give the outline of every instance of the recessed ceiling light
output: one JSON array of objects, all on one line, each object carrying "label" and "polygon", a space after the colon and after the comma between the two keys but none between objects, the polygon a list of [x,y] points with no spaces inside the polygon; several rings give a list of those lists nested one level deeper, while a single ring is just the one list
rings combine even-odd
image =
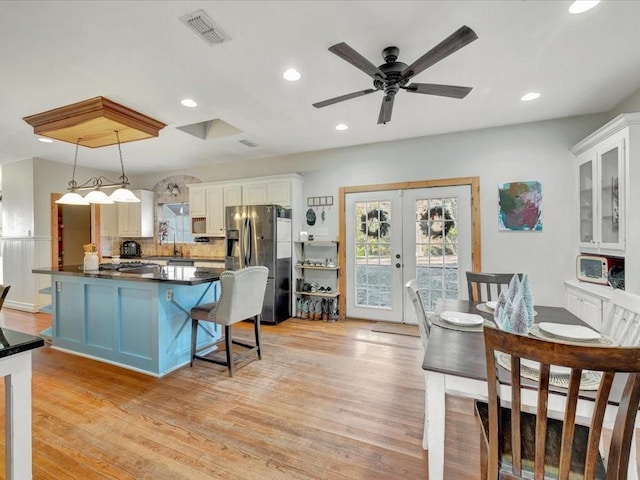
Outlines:
[{"label": "recessed ceiling light", "polygon": [[576,0],[571,4],[569,8],[569,12],[573,14],[577,14],[585,12],[595,7],[601,0]]},{"label": "recessed ceiling light", "polygon": [[339,131],[343,131],[348,129],[349,128],[348,125],[344,124],[345,123],[341,123],[337,125],[336,125],[335,129]]},{"label": "recessed ceiling light", "polygon": [[296,81],[300,79],[301,78],[301,74],[296,70],[292,68],[290,68],[283,73],[283,76],[286,80],[291,81]]},{"label": "recessed ceiling light", "polygon": [[527,101],[531,101],[536,99],[540,97],[541,94],[537,92],[530,92],[521,97],[521,100],[526,102]]},{"label": "recessed ceiling light", "polygon": [[41,137],[37,139],[40,140],[38,141],[45,143],[53,143],[53,140],[48,138]]},{"label": "recessed ceiling light", "polygon": [[197,102],[196,102],[193,100],[188,98],[182,100],[181,103],[183,106],[191,108],[197,107]]}]

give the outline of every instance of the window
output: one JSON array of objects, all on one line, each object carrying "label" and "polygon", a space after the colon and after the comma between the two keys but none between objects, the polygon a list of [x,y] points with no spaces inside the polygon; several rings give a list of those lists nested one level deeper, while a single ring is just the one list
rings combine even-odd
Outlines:
[{"label": "window", "polygon": [[[194,243],[194,240],[190,233],[190,223],[189,202],[182,203],[169,203],[160,205],[159,212],[159,221],[161,225],[158,237],[160,243],[172,242],[174,239],[173,235],[175,234],[175,239],[176,243]],[[162,228],[163,222],[166,222],[167,228]]]}]

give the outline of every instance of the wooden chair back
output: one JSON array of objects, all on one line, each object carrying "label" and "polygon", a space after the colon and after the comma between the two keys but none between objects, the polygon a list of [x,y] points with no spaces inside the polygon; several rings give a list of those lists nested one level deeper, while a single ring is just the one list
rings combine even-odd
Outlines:
[{"label": "wooden chair back", "polygon": [[547,434],[547,409],[549,393],[550,365],[564,366],[571,369],[561,433],[558,464],[551,467],[558,472],[557,478],[564,480],[569,478],[576,426],[576,410],[582,371],[587,370],[603,372],[595,401],[587,441],[581,447],[580,456],[584,456],[584,479],[592,479],[596,470],[602,425],[614,377],[618,372],[628,372],[626,383],[620,400],[610,443],[606,477],[609,480],[619,480],[626,479],[631,444],[640,397],[640,348],[595,346],[557,343],[506,332],[490,327],[484,327],[488,383],[489,407],[489,447],[487,467],[488,478],[497,479],[500,449],[504,447],[499,444],[500,392],[497,378],[496,353],[501,352],[510,355],[511,407],[511,433],[512,473],[514,478],[521,478],[522,468],[522,455],[525,441],[521,435],[521,359],[526,358],[540,363],[535,426],[535,443],[534,478],[543,479],[545,469],[545,450]]},{"label": "wooden chair back", "polygon": [[0,309],[2,308],[3,304],[8,293],[10,288],[10,285],[4,285],[0,284]]},{"label": "wooden chair back", "polygon": [[416,280],[412,279],[404,285],[416,312],[420,334],[424,348],[426,349],[427,344],[430,333],[431,325],[420,294]]},{"label": "wooden chair back", "polygon": [[[497,300],[501,290],[507,288],[514,274],[512,273],[504,274],[472,272],[467,271],[466,274],[468,290],[468,299],[472,302],[484,302],[493,300]],[[482,294],[484,290],[485,295]]]},{"label": "wooden chair back", "polygon": [[640,296],[617,289],[612,292],[610,300],[606,308],[604,321],[602,327],[601,332],[617,340],[620,345],[629,346],[640,346]]}]

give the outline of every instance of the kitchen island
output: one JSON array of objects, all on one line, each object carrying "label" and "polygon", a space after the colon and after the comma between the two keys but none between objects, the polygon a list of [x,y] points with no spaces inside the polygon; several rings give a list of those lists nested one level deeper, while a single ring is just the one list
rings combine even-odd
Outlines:
[{"label": "kitchen island", "polygon": [[[55,268],[35,268],[32,273],[52,275],[52,316],[51,343],[53,348],[102,361],[151,375],[160,377],[190,362],[190,309],[197,304],[215,301],[219,295],[219,277],[224,269],[149,265],[133,271],[99,270],[84,272],[82,266],[75,265]],[[220,327],[213,323],[202,326],[198,332],[198,349],[210,344],[221,338]]]}]

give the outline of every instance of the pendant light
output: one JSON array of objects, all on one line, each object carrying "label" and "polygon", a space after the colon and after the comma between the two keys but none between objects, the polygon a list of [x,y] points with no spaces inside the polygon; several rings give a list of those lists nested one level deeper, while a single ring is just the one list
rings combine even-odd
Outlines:
[{"label": "pendant light", "polygon": [[[68,184],[68,192],[55,202],[59,204],[74,205],[105,204],[112,204],[115,202],[120,202],[131,203],[140,201],[128,187],[130,182],[125,174],[120,142],[118,131],[115,131],[119,155],[121,170],[121,175],[118,182],[114,182],[103,176],[91,177],[81,185],[78,185],[75,179],[75,173],[77,164],[78,150],[81,139],[77,140],[73,167],[72,180]],[[102,189],[118,187],[109,197]],[[78,190],[88,190],[92,190],[83,198],[78,192]]]}]

